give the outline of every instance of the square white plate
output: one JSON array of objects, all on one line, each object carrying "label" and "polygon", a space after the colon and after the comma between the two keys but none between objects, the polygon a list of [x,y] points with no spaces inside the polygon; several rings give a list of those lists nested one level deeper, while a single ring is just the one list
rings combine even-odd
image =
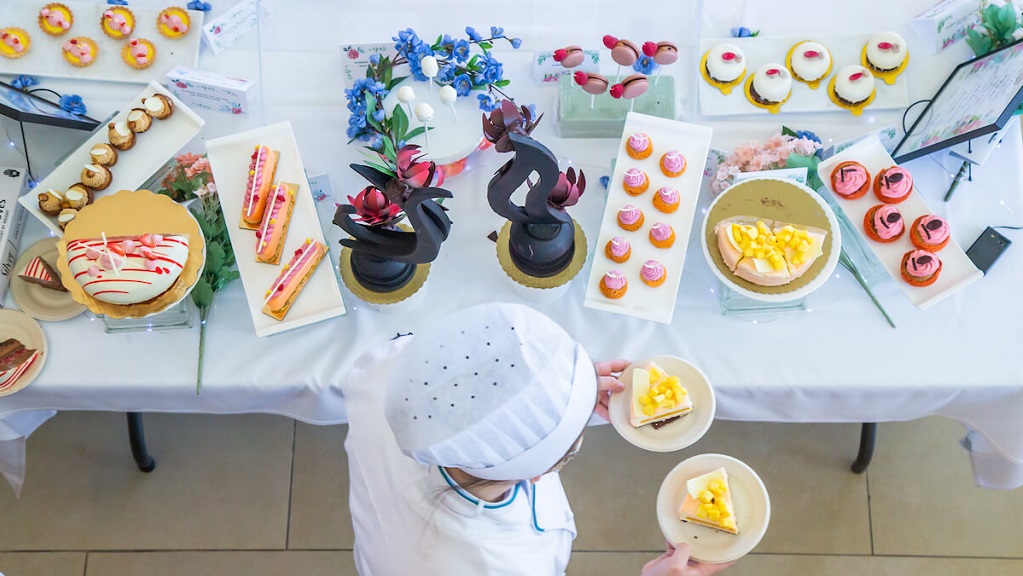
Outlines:
[{"label": "square white plate", "polygon": [[[309,237],[324,243],[324,235],[319,222],[310,189],[290,123],[283,122],[207,142],[207,152],[250,311],[257,336],[266,336],[345,314],[346,310],[329,255],[324,257],[284,319],[280,321],[262,313],[265,293],[295,251]],[[261,143],[280,153],[274,182],[296,183],[299,188],[280,264],[274,265],[255,262],[255,232],[238,227],[251,157],[255,147]],[[337,251],[339,247],[328,245],[328,251]]]}]

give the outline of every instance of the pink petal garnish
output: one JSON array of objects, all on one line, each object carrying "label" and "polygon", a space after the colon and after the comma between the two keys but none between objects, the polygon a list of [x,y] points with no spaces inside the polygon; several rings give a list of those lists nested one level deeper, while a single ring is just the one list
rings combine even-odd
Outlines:
[{"label": "pink petal garnish", "polygon": [[823,55],[819,52],[814,50],[809,50],[803,53],[804,57],[808,58],[809,59],[821,58],[822,56]]},{"label": "pink petal garnish", "polygon": [[865,73],[861,72],[857,72],[849,76],[849,80],[853,82],[856,82],[864,78],[865,74]]},{"label": "pink petal garnish", "polygon": [[781,75],[781,70],[777,69],[769,69],[764,73],[768,76],[772,76]]},{"label": "pink petal garnish", "polygon": [[729,61],[735,60],[738,56],[734,53],[730,52],[726,52],[721,55],[722,60]]}]

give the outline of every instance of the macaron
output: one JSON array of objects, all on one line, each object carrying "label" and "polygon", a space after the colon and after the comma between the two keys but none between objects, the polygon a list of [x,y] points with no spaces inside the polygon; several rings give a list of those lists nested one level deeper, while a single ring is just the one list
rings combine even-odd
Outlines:
[{"label": "macaron", "polygon": [[585,60],[585,55],[582,48],[577,45],[571,45],[554,51],[553,59],[561,64],[564,68],[572,68],[581,64]]},{"label": "macaron", "polygon": [[675,63],[678,59],[678,49],[676,45],[670,42],[663,41],[656,44],[656,52],[653,56],[654,62],[661,65],[669,65]]},{"label": "macaron", "polygon": [[629,40],[619,39],[611,50],[611,56],[613,61],[623,66],[632,66],[640,58],[640,52],[636,45]]},{"label": "macaron", "polygon": [[577,71],[573,76],[575,82],[582,87],[583,91],[589,94],[598,95],[607,91],[609,84],[607,78],[599,74]]},{"label": "macaron", "polygon": [[634,74],[625,78],[622,82],[611,87],[610,92],[611,96],[615,98],[623,98],[630,99],[638,97],[645,93],[649,89],[649,84],[646,76],[642,74]]}]

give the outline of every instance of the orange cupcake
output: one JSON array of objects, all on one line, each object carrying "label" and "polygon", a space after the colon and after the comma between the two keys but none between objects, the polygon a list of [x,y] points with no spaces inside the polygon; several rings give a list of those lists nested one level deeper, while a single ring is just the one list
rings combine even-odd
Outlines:
[{"label": "orange cupcake", "polygon": [[0,55],[12,59],[17,59],[27,54],[31,45],[31,38],[27,31],[16,27],[8,27],[4,28],[0,28]]},{"label": "orange cupcake", "polygon": [[155,59],[156,53],[156,47],[152,42],[146,39],[136,38],[124,44],[121,53],[122,60],[130,66],[136,69],[145,69],[152,65]]},{"label": "orange cupcake", "polygon": [[605,256],[609,259],[615,262],[620,263],[627,261],[631,255],[631,246],[629,242],[621,237],[616,236],[609,241],[605,247]]},{"label": "orange cupcake", "polygon": [[60,36],[67,32],[71,27],[74,19],[72,11],[66,5],[59,3],[51,3],[44,6],[40,11],[37,18],[40,28],[47,34],[54,36]]},{"label": "orange cupcake", "polygon": [[681,175],[686,171],[687,163],[685,156],[680,152],[676,150],[670,150],[663,155],[660,161],[660,167],[663,173],[669,177],[677,177]]},{"label": "orange cupcake", "polygon": [[95,41],[87,37],[81,36],[70,39],[62,45],[62,51],[64,59],[75,67],[88,67],[94,63],[98,53],[98,47]]},{"label": "orange cupcake", "polygon": [[666,213],[671,213],[677,210],[680,204],[680,193],[673,187],[667,186],[659,189],[653,199],[653,205],[660,211]]},{"label": "orange cupcake", "polygon": [[631,195],[639,195],[646,191],[649,185],[649,179],[647,175],[643,170],[636,168],[631,168],[625,171],[623,179],[623,185],[626,192]]},{"label": "orange cupcake", "polygon": [[132,11],[127,6],[112,6],[103,12],[100,23],[103,31],[107,36],[116,40],[120,40],[129,37],[135,29],[136,19]]},{"label": "orange cupcake", "polygon": [[894,166],[886,169],[882,169],[875,177],[873,187],[876,196],[880,201],[890,204],[895,204],[900,203],[909,197],[913,190],[913,178],[909,171],[902,167],[898,166]]},{"label": "orange cupcake", "polygon": [[650,242],[657,248],[670,248],[674,243],[676,236],[672,227],[668,223],[658,222],[653,225],[650,230],[649,235]]},{"label": "orange cupcake", "polygon": [[648,260],[643,264],[640,275],[644,283],[652,287],[657,287],[664,283],[666,279],[666,270],[663,264],[655,260]]},{"label": "orange cupcake", "polygon": [[880,204],[870,208],[865,215],[863,225],[865,234],[874,241],[884,243],[891,243],[901,238],[905,231],[904,221],[898,209],[892,205]]},{"label": "orange cupcake", "polygon": [[839,164],[833,169],[830,177],[832,190],[839,196],[850,200],[859,198],[865,195],[870,188],[871,182],[871,176],[864,166],[855,161],[847,161]]},{"label": "orange cupcake", "polygon": [[601,293],[606,297],[610,299],[618,299],[625,295],[628,288],[627,278],[619,271],[615,270],[611,270],[602,277],[600,284]]},{"label": "orange cupcake", "polygon": [[631,158],[638,159],[644,159],[650,156],[653,151],[652,141],[646,133],[638,132],[631,135],[626,144],[626,151]]},{"label": "orange cupcake", "polygon": [[940,259],[934,254],[925,250],[918,249],[906,253],[903,257],[900,268],[902,278],[911,285],[920,287],[932,285],[939,276],[942,266]]},{"label": "orange cupcake", "polygon": [[642,210],[631,205],[627,205],[619,210],[617,218],[618,224],[622,229],[629,231],[636,231],[641,227],[645,219]]},{"label": "orange cupcake", "polygon": [[940,217],[935,215],[925,215],[916,219],[913,223],[910,233],[910,238],[913,244],[918,248],[932,252],[938,252],[948,244],[950,236],[950,230],[947,221]]}]

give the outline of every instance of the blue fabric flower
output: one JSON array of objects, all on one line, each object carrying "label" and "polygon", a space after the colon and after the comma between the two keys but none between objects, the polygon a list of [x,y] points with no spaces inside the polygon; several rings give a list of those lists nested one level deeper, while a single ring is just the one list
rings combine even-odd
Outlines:
[{"label": "blue fabric flower", "polygon": [[199,0],[192,0],[186,5],[187,9],[206,12],[211,10],[212,7],[210,3]]},{"label": "blue fabric flower", "polygon": [[404,140],[399,140],[396,147],[399,149],[405,147],[407,144],[408,143]]},{"label": "blue fabric flower", "polygon": [[758,35],[760,31],[753,31],[748,28],[743,26],[731,28],[730,32],[733,37],[739,38],[754,37]]},{"label": "blue fabric flower", "polygon": [[634,63],[633,68],[634,70],[643,74],[649,75],[659,68],[659,66],[650,56],[643,55]]},{"label": "blue fabric flower", "polygon": [[467,40],[460,39],[455,41],[452,50],[452,54],[459,63],[467,61],[470,56],[470,46]]},{"label": "blue fabric flower", "polygon": [[358,137],[361,131],[358,127],[354,126],[349,126],[346,130],[346,135],[350,140]]},{"label": "blue fabric flower", "polygon": [[86,114],[87,109],[81,97],[78,95],[71,94],[73,95],[62,95],[59,100],[59,106],[68,113],[75,115],[82,115]]},{"label": "blue fabric flower", "polygon": [[518,49],[520,48],[522,44],[522,40],[519,38],[513,38],[509,40],[513,49]]},{"label": "blue fabric flower", "polygon": [[479,103],[479,108],[485,112],[490,112],[494,110],[498,107],[498,102],[493,99],[490,94],[484,93],[477,96]]},{"label": "blue fabric flower", "polygon": [[465,29],[466,33],[473,42],[478,42],[482,41],[482,36],[473,28],[468,25]]},{"label": "blue fabric flower", "polygon": [[384,111],[385,110],[378,110],[373,113],[373,119],[377,122],[381,122],[385,120],[386,115]]},{"label": "blue fabric flower", "polygon": [[379,151],[383,149],[383,140],[380,135],[376,135],[370,140],[369,147],[374,150]]},{"label": "blue fabric flower", "polygon": [[[822,141],[814,132],[807,130],[797,130],[795,133],[795,137],[798,139],[806,139],[817,143],[822,145]],[[823,146],[815,152],[814,156],[819,158],[823,158],[823,151],[824,153]]]},{"label": "blue fabric flower", "polygon": [[606,189],[609,186],[610,178],[608,175],[603,175],[605,176],[601,176],[599,180],[601,185]]},{"label": "blue fabric flower", "polygon": [[492,26],[490,30],[491,30],[491,36],[496,39],[496,38],[500,38],[504,37],[504,30],[500,27]]},{"label": "blue fabric flower", "polygon": [[20,75],[11,82],[11,86],[17,89],[22,90],[26,90],[30,87],[39,84],[39,80],[34,77],[27,75]]},{"label": "blue fabric flower", "polygon": [[457,69],[454,64],[447,64],[441,67],[436,78],[436,81],[442,84],[448,84],[453,82]]},{"label": "blue fabric flower", "polygon": [[495,83],[503,79],[503,65],[500,63],[493,60],[490,60],[483,74],[486,83],[491,84]]},{"label": "blue fabric flower", "polygon": [[455,78],[452,84],[453,88],[455,89],[458,96],[466,96],[470,93],[472,86],[472,82],[467,74],[461,74]]},{"label": "blue fabric flower", "polygon": [[107,5],[127,6],[129,3],[125,0],[107,0]]},{"label": "blue fabric flower", "polygon": [[379,54],[372,54],[369,58],[369,62],[374,66],[380,65],[379,64],[381,58]]}]

